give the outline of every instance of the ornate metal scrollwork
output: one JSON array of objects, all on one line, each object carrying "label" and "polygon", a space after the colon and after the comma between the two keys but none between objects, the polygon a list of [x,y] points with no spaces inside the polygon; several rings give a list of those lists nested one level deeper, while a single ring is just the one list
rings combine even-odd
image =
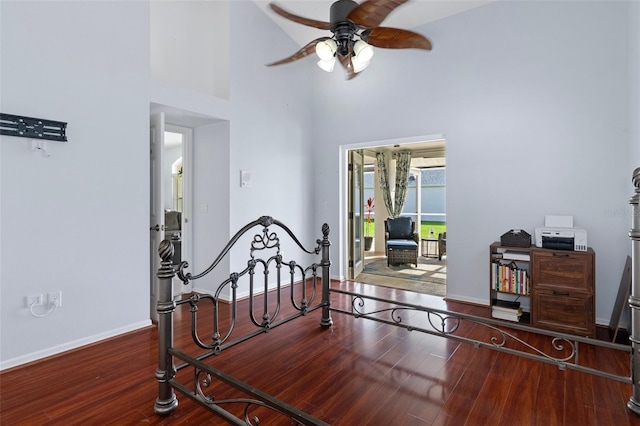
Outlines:
[{"label": "ornate metal scrollwork", "polygon": [[[460,325],[460,318],[447,315],[443,315],[437,312],[428,312],[427,315],[429,323],[433,329],[438,330],[443,334],[450,334],[455,333],[458,329]],[[433,324],[433,317],[439,318],[440,322],[439,327]],[[451,322],[455,324],[452,329],[447,329],[447,323]]]},{"label": "ornate metal scrollwork", "polygon": [[183,261],[179,263],[176,269],[176,273],[178,277],[183,283],[183,285],[188,285],[191,279],[191,273],[185,273],[185,269],[189,268],[189,264],[187,261]]},{"label": "ornate metal scrollwork", "polygon": [[[607,347],[620,350],[628,350],[624,346],[576,336],[560,335],[521,325],[515,325],[506,329],[502,323],[496,320],[409,304],[341,290],[331,290],[351,297],[351,312],[333,308],[332,310],[365,319],[373,320],[407,329],[409,331],[417,331],[449,338],[473,344],[476,347],[485,347],[557,365],[561,369],[569,368],[594,374],[628,383],[630,378],[598,371],[578,364],[578,342]],[[517,336],[512,329],[528,331],[548,335],[552,343],[543,350]],[[472,339],[458,334],[463,323],[473,324],[490,330],[491,334],[484,340]],[[407,321],[401,316],[401,312],[418,312],[426,314],[426,324],[416,316]],[[372,303],[371,309],[367,309],[367,301]]]},{"label": "ornate metal scrollwork", "polygon": [[203,389],[210,387],[212,380],[211,375],[208,373],[195,368],[194,386],[197,395],[205,402],[209,404],[215,403],[215,397],[206,394]]},{"label": "ornate metal scrollwork", "polygon": [[277,250],[277,255],[280,255],[280,241],[278,236],[275,232],[268,230],[270,228],[264,227],[261,234],[255,234],[251,243],[250,255],[251,259],[255,259],[255,252],[260,250],[275,249]]}]

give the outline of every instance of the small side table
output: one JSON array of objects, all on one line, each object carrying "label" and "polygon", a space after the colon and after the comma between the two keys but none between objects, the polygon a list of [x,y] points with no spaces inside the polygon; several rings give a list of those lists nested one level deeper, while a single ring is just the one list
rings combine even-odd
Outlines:
[{"label": "small side table", "polygon": [[438,238],[421,238],[421,255],[424,257],[435,258],[439,258],[438,251]]}]

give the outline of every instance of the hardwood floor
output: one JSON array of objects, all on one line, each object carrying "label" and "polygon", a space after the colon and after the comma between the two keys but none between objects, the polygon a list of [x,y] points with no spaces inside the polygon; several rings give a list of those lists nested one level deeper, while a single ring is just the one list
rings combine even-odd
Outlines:
[{"label": "hardwood floor", "polygon": [[[633,391],[630,385],[574,371],[562,371],[551,365],[439,337],[414,332],[333,312],[334,327],[326,330],[319,328],[320,311],[314,312],[206,360],[210,364],[331,424],[342,425],[640,425],[640,420],[625,407]],[[0,373],[0,425],[148,425],[223,424],[221,420],[179,394],[179,406],[173,414],[165,418],[156,416],[152,410],[158,389],[154,374],[157,364],[157,329],[153,326],[47,359],[11,369]],[[432,296],[348,282],[334,284],[341,288],[357,288],[371,294],[482,316],[488,316],[488,308],[441,300]],[[580,357],[583,362],[596,366],[606,365],[618,374],[629,374],[629,358],[624,352],[581,347]],[[182,348],[190,338],[188,325],[189,313],[177,313],[175,346]],[[471,325],[462,330],[468,336],[487,335],[484,328]],[[349,301],[334,293],[332,304],[346,307]],[[261,413],[261,425],[282,424]],[[539,335],[519,333],[542,345],[546,341]],[[242,312],[248,312],[247,303],[242,303]],[[198,330],[208,326],[202,319]],[[424,314],[406,314],[407,319]]]}]

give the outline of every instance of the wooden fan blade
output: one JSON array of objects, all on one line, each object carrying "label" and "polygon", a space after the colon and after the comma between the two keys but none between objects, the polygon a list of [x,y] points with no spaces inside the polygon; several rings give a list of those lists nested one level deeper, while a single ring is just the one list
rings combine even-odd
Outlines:
[{"label": "wooden fan blade", "polygon": [[357,25],[360,26],[371,29],[378,27],[382,22],[394,9],[408,1],[409,0],[368,0],[354,8],[349,14],[347,18]]},{"label": "wooden fan blade", "polygon": [[298,51],[289,57],[283,59],[266,65],[271,66],[279,65],[292,62],[299,59],[306,57],[310,54],[315,52],[315,48],[318,43],[325,40],[329,39],[329,37],[322,37],[312,41],[306,45]]},{"label": "wooden fan blade", "polygon": [[270,3],[269,5],[272,10],[281,16],[285,18],[300,24],[313,27],[324,30],[328,30],[331,28],[331,24],[327,22],[319,21],[298,16],[291,13],[285,10],[279,6],[275,3]]},{"label": "wooden fan blade", "polygon": [[397,49],[408,48],[414,48],[427,50],[431,50],[432,48],[431,42],[423,36],[417,33],[407,30],[385,27],[379,27],[372,30],[370,34],[367,36],[365,41],[371,45],[376,47]]},{"label": "wooden fan blade", "polygon": [[357,74],[354,70],[353,65],[351,59],[352,57],[351,50],[348,55],[338,55],[338,58],[340,62],[345,70],[347,74],[347,79],[350,80],[354,78]]}]

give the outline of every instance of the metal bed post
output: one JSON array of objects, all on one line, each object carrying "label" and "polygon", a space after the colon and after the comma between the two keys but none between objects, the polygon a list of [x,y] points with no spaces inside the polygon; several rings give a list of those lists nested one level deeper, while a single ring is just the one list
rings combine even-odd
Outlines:
[{"label": "metal bed post", "polygon": [[169,415],[178,407],[178,401],[173,389],[169,382],[175,375],[175,368],[172,355],[167,350],[173,346],[173,315],[177,305],[173,300],[173,287],[172,280],[175,275],[175,271],[172,265],[174,250],[173,244],[168,240],[164,240],[159,244],[158,253],[161,259],[161,266],[157,273],[159,283],[157,308],[158,316],[158,367],[155,374],[158,384],[158,395],[154,407],[155,413],[159,415]]},{"label": "metal bed post", "polygon": [[322,316],[320,323],[321,327],[327,328],[333,325],[333,322],[330,313],[330,267],[331,263],[330,259],[329,248],[331,244],[328,238],[330,227],[325,223],[322,227],[323,238],[320,242],[322,249],[321,267],[322,269]]},{"label": "metal bed post", "polygon": [[632,182],[635,187],[635,193],[629,202],[633,207],[632,216],[632,227],[628,235],[632,241],[632,282],[631,295],[629,298],[629,304],[631,308],[631,323],[630,340],[632,344],[631,369],[633,389],[633,395],[627,404],[628,408],[636,414],[640,415],[640,382],[638,381],[640,377],[640,168],[636,168],[633,173]]}]

